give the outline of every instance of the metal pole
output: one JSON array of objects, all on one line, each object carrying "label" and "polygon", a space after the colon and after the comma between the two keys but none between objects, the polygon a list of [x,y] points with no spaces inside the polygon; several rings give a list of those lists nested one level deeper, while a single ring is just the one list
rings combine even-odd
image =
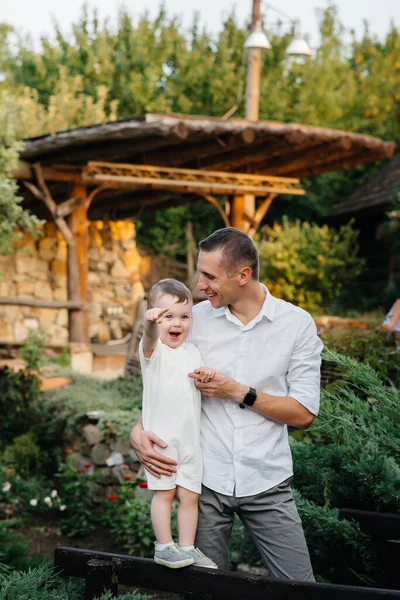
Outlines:
[{"label": "metal pole", "polygon": [[[246,102],[245,117],[250,120],[257,121],[259,114],[260,77],[261,65],[261,49],[257,48],[249,49],[247,78],[246,95]],[[252,19],[251,31],[254,31],[258,25],[261,27],[261,0],[253,0]]]}]

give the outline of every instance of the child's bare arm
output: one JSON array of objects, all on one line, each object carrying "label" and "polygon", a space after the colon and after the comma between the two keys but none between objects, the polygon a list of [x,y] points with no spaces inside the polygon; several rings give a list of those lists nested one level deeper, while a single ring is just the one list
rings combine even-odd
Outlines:
[{"label": "child's bare arm", "polygon": [[143,345],[143,350],[145,358],[150,358],[157,344],[159,336],[159,324],[162,323],[165,313],[168,312],[168,309],[153,308],[146,311],[146,319],[144,328]]},{"label": "child's bare arm", "polygon": [[198,375],[200,375],[198,379],[202,382],[208,382],[212,380],[215,375],[216,371],[209,367],[204,366],[200,367],[193,372]]}]

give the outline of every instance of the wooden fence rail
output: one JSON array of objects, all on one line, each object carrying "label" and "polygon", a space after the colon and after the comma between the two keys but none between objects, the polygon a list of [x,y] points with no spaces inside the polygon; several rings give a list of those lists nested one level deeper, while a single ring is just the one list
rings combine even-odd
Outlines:
[{"label": "wooden fence rail", "polygon": [[210,570],[193,567],[175,570],[156,565],[153,560],[123,555],[64,547],[60,547],[55,550],[55,566],[63,575],[86,578],[85,600],[92,600],[108,590],[117,595],[119,583],[145,589],[193,595],[194,598],[204,598],[208,600],[383,600],[400,600],[400,591],[384,589],[348,586],[274,579],[261,576],[231,572]]}]

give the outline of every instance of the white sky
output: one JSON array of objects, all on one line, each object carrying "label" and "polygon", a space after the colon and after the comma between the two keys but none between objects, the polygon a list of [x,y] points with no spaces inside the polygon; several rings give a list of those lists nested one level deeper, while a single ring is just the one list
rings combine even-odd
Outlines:
[{"label": "white sky", "polygon": [[[0,22],[7,22],[26,34],[30,34],[35,41],[39,40],[41,35],[53,33],[52,19],[56,19],[64,34],[69,34],[71,22],[77,21],[83,4],[83,0],[0,0]],[[382,38],[388,30],[391,19],[400,28],[400,0],[336,0],[341,20],[348,30],[352,28],[360,35],[362,31],[364,19],[369,22],[371,32]],[[224,16],[228,14],[233,6],[241,24],[251,17],[252,0],[164,0],[168,15],[178,15],[182,20],[185,27],[189,27],[196,9],[200,14],[200,23],[208,28],[213,33],[217,32]],[[294,19],[300,19],[302,32],[308,36],[312,45],[318,44],[316,9],[327,6],[327,0],[276,0],[272,4]],[[100,18],[110,17],[112,23],[118,11],[118,7],[122,5],[135,17],[147,8],[152,16],[156,13],[161,0],[126,0],[122,2],[110,0],[88,0],[88,6],[98,8]],[[276,12],[268,11],[267,20],[274,22],[279,18]],[[262,1],[265,9],[267,3]]]}]

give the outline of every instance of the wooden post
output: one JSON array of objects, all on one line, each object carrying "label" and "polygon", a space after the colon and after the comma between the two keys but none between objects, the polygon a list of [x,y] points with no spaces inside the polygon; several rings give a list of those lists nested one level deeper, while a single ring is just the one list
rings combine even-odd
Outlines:
[{"label": "wooden post", "polygon": [[91,559],[86,564],[86,575],[85,600],[94,600],[94,598],[99,598],[107,591],[109,591],[116,596],[118,592],[118,583],[114,573],[114,567],[113,563],[105,560]]},{"label": "wooden post", "polygon": [[[261,55],[261,48],[249,48],[247,81],[245,119],[246,118],[253,121],[258,121],[259,111],[260,85]],[[260,8],[261,0],[253,0],[252,22],[251,31],[254,31],[261,26],[261,10]]]},{"label": "wooden post", "polygon": [[255,211],[255,196],[248,194],[244,195],[235,195],[231,204],[230,219],[232,226],[246,233],[249,231],[251,224],[250,220],[254,217]]},{"label": "wooden post", "polygon": [[68,245],[68,301],[80,301],[83,305],[81,310],[75,311],[69,311],[69,338],[71,342],[89,344],[89,339],[87,301],[87,283],[88,261],[87,257],[88,251],[87,228],[86,189],[84,185],[75,185],[73,189],[73,196],[81,198],[81,202],[75,206],[68,219],[68,223],[74,237],[74,242]]}]

